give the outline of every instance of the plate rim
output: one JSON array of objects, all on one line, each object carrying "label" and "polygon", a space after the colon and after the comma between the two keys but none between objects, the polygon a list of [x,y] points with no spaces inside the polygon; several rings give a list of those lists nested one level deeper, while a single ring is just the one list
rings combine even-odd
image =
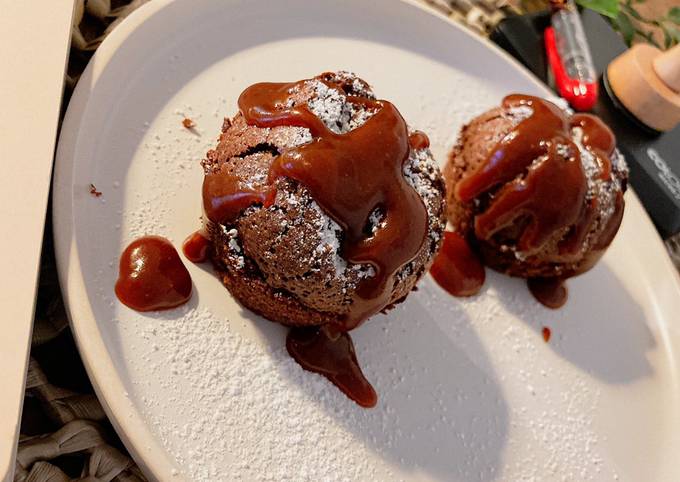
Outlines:
[{"label": "plate rim", "polygon": [[[159,11],[172,3],[189,0],[157,0],[143,5],[124,19],[102,43],[88,63],[70,99],[61,128],[55,159],[52,199],[53,234],[58,275],[67,315],[78,350],[96,394],[114,428],[133,458],[147,477],[157,480],[177,479],[180,471],[168,452],[150,430],[145,420],[128,397],[123,384],[101,336],[85,290],[78,253],[75,247],[75,228],[73,220],[74,193],[72,179],[74,172],[74,158],[79,136],[79,127],[92,92],[91,87],[106,68],[119,47],[123,45],[135,30]],[[476,35],[450,18],[417,0],[398,0],[444,22],[471,40],[488,48],[547,96],[554,94],[519,62],[487,39]],[[680,296],[680,278],[668,255],[664,266],[672,272],[675,292]],[[641,208],[645,221],[654,231],[658,249],[664,250],[662,242],[645,210]],[[631,189],[627,196],[628,202],[640,204],[637,197]],[[233,8],[226,4],[224,8]]]}]

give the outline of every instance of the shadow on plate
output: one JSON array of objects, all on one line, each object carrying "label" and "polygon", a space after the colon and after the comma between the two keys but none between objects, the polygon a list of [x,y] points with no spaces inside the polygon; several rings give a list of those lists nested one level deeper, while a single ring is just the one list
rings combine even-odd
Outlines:
[{"label": "shadow on plate", "polygon": [[653,371],[646,354],[654,348],[655,342],[647,325],[643,311],[624,285],[604,262],[600,262],[593,270],[581,276],[568,280],[569,298],[565,306],[557,310],[546,309],[533,299],[524,280],[498,275],[497,295],[506,310],[520,319],[540,335],[543,327],[548,326],[553,334],[548,344],[558,355],[588,373],[607,383],[614,384],[631,382],[651,375]]},{"label": "shadow on plate", "polygon": [[[427,285],[421,286],[420,291],[385,315],[378,315],[352,333],[360,363],[379,396],[378,405],[372,409],[363,409],[348,401],[339,405],[335,393],[320,397],[305,385],[300,385],[324,410],[392,466],[412,475],[423,474],[438,480],[494,480],[501,471],[503,450],[506,442],[509,423],[508,408],[484,347],[472,328],[471,322],[460,305],[443,298],[438,302],[429,294]],[[283,342],[279,327],[243,309],[241,315],[255,324],[269,344],[272,351],[281,350]],[[446,317],[438,317],[434,313],[446,313]],[[291,383],[299,383],[299,379],[291,378]],[[329,384],[326,390],[338,390]]]}]

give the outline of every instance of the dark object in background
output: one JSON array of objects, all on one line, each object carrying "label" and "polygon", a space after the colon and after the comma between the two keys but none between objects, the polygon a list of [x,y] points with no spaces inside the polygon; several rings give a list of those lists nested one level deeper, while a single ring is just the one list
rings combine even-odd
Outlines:
[{"label": "dark object in background", "polygon": [[[630,168],[630,182],[655,224],[662,237],[667,238],[680,232],[680,126],[664,134],[653,132],[636,121],[615,98],[611,98],[602,79],[600,79],[600,94],[598,102],[592,112],[600,116],[616,134],[618,147],[626,157]],[[515,57],[544,82],[548,82],[547,64],[543,47],[543,31],[550,23],[549,12],[511,17],[501,21],[489,38]],[[599,75],[605,72],[608,63],[627,49],[623,40],[600,15],[586,9],[581,16],[591,49],[594,63]]]}]

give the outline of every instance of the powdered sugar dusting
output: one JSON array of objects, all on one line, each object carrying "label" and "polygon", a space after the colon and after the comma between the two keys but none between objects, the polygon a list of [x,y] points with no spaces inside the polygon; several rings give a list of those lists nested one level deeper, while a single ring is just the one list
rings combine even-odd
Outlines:
[{"label": "powdered sugar dusting", "polygon": [[[151,328],[143,329],[140,336],[155,346],[163,346],[163,355],[159,364],[153,365],[155,351],[152,347],[147,357],[164,388],[172,391],[178,380],[192,392],[195,403],[181,407],[192,423],[183,424],[158,416],[161,399],[144,401],[164,444],[168,446],[186,475],[193,480],[260,480],[264,481],[295,480],[354,480],[375,475],[374,469],[361,456],[362,442],[337,426],[331,415],[314,409],[315,399],[327,398],[340,405],[342,395],[335,395],[322,377],[305,372],[288,356],[283,347],[271,350],[235,333],[228,322],[220,320],[206,309],[184,311],[182,321],[157,319]],[[172,446],[178,439],[189,440],[195,448],[187,458],[184,451]],[[361,409],[349,406],[344,409],[351,418],[361,417]],[[336,450],[320,454],[318,445],[332,443]],[[300,454],[313,454],[313,463],[300,464]],[[226,453],[232,461],[229,467],[222,464]],[[170,379],[164,376],[168,371],[174,375]],[[209,413],[204,411],[206,407],[213,407]]]},{"label": "powdered sugar dusting", "polygon": [[315,94],[313,98],[308,101],[308,107],[318,118],[322,120],[328,129],[338,134],[350,131],[349,121],[352,115],[353,105],[345,101],[345,96],[335,89],[330,88],[325,84],[318,80],[313,80],[309,82]]},{"label": "powdered sugar dusting", "polygon": [[[428,279],[420,291],[399,307],[354,334],[358,354],[367,375],[380,394],[380,404],[373,410],[360,409],[320,376],[302,370],[285,352],[282,334],[276,332],[260,342],[241,332],[238,318],[218,316],[206,308],[185,306],[168,315],[135,316],[122,329],[135,335],[142,358],[131,368],[146,374],[130,394],[149,393],[147,386],[154,384],[156,397],[145,395],[139,401],[165,447],[175,457],[184,476],[192,480],[249,480],[258,481],[299,480],[393,480],[419,473],[427,479],[480,480],[600,480],[600,474],[612,473],[599,448],[603,442],[592,422],[601,396],[585,374],[545,361],[551,357],[538,331],[540,309],[503,287],[486,287],[483,300],[465,300],[456,304]],[[552,342],[557,349],[564,341],[563,316],[558,313]],[[500,449],[515,462],[502,467]],[[485,348],[478,337],[495,340]],[[506,316],[508,308],[524,321]],[[503,365],[520,368],[497,372]],[[253,322],[267,329],[266,320]],[[180,421],[171,415],[179,409]]]},{"label": "powdered sugar dusting", "polygon": [[336,277],[341,278],[345,278],[345,271],[347,268],[347,263],[340,255],[340,238],[342,231],[341,227],[334,221],[330,217],[326,215],[318,204],[312,200],[310,205],[318,214],[317,222],[318,226],[319,239],[319,243],[315,251],[320,255],[327,255],[331,256],[333,264],[335,268]]},{"label": "powdered sugar dusting", "polygon": [[228,245],[228,251],[227,255],[230,259],[232,265],[239,269],[243,269],[245,265],[245,261],[243,256],[243,252],[239,241],[238,234],[237,230],[232,228],[230,229],[224,226],[220,226],[222,230],[229,240]]},{"label": "powdered sugar dusting", "polygon": [[[568,319],[564,312],[553,312],[550,324],[553,328],[553,336],[547,344],[541,338],[543,323],[540,309],[525,300],[520,293],[510,294],[501,288],[486,290],[484,302],[490,313],[485,316],[473,306],[471,312],[479,333],[495,336],[495,349],[499,355],[499,363],[518,367],[513,374],[506,374],[503,382],[508,386],[514,400],[511,417],[514,436],[509,437],[507,451],[511,454],[523,453],[511,466],[507,467],[502,480],[543,480],[568,481],[606,480],[613,472],[605,463],[600,447],[604,442],[598,434],[593,415],[598,408],[602,396],[600,388],[594,388],[587,377],[573,376],[567,369],[546,363],[546,354],[542,349],[547,345],[560,352],[569,343],[568,336],[574,336],[574,331],[567,328]],[[521,324],[499,322],[498,313],[507,310],[521,320]],[[524,330],[526,326],[532,327],[530,331]]]},{"label": "powdered sugar dusting", "polygon": [[514,105],[510,107],[503,115],[508,115],[513,118],[516,122],[520,122],[530,117],[533,113],[533,109],[531,106],[524,104]]}]

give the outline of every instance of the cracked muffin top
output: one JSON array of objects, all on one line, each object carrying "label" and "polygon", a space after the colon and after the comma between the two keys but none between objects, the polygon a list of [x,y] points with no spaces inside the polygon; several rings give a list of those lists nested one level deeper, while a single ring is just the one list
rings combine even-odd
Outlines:
[{"label": "cracked muffin top", "polygon": [[516,94],[505,98],[502,105],[481,114],[464,127],[444,169],[447,186],[448,218],[455,230],[473,243],[478,249],[486,265],[517,277],[566,278],[589,270],[601,256],[616,234],[622,218],[628,171],[623,157],[617,149],[614,135],[600,119],[590,114],[573,114],[548,101],[535,97]]},{"label": "cracked muffin top", "polygon": [[377,100],[367,83],[349,72],[336,72],[289,84],[257,84],[244,91],[239,101],[241,112],[224,123],[217,147],[208,152],[203,164],[205,175],[203,193],[206,228],[214,245],[210,255],[226,286],[245,306],[274,321],[294,326],[338,323],[344,330],[353,328],[367,318],[405,298],[428,267],[438,249],[445,224],[444,183],[424,134],[409,130],[399,112],[389,102]]}]

